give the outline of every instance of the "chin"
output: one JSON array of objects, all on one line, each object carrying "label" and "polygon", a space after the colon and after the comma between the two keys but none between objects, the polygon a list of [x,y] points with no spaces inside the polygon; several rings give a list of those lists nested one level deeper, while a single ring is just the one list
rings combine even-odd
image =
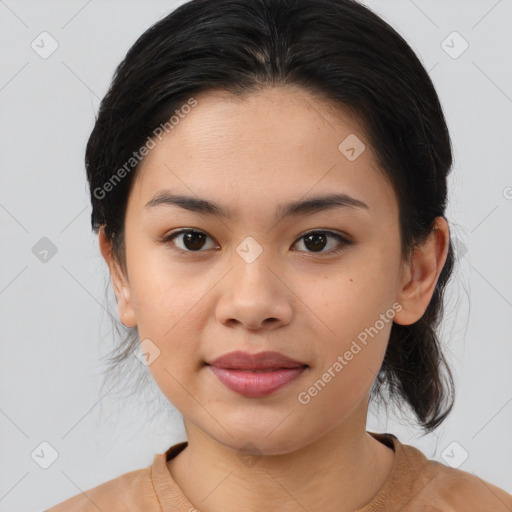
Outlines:
[{"label": "chin", "polygon": [[298,425],[290,425],[284,426],[278,422],[274,425],[279,425],[277,428],[273,427],[269,428],[268,425],[256,429],[254,425],[244,428],[239,425],[235,428],[231,424],[225,423],[225,427],[229,434],[220,427],[216,432],[209,435],[219,443],[237,452],[256,456],[261,455],[282,455],[294,452],[311,443],[319,436],[312,433],[303,437],[298,436],[297,432],[301,430]]}]

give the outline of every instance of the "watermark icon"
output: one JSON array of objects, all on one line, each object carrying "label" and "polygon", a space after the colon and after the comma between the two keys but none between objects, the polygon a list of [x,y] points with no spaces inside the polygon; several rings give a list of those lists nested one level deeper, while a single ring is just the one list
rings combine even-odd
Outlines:
[{"label": "watermark icon", "polygon": [[338,149],[349,161],[354,161],[364,152],[366,145],[354,134],[350,134],[339,144]]},{"label": "watermark icon", "polygon": [[236,249],[236,251],[243,260],[247,263],[251,263],[255,261],[259,257],[263,251],[263,249],[259,243],[251,236],[248,236],[240,243]]},{"label": "watermark icon", "polygon": [[508,186],[503,189],[503,196],[506,198],[504,199],[511,200],[512,198],[512,186]]},{"label": "watermark icon", "polygon": [[457,59],[466,51],[469,46],[469,44],[465,38],[457,31],[452,31],[441,43],[441,48],[453,59]]},{"label": "watermark icon", "polygon": [[250,467],[254,466],[262,456],[262,454],[258,447],[248,441],[242,448],[242,450],[237,452],[238,457],[245,466]]},{"label": "watermark icon", "polygon": [[31,458],[43,469],[48,469],[57,459],[59,455],[57,451],[51,444],[46,441],[42,441],[31,453]]},{"label": "watermark icon", "polygon": [[152,132],[153,136],[149,135],[146,141],[138,150],[133,152],[131,157],[104,183],[102,187],[96,187],[93,192],[94,197],[101,200],[105,198],[108,192],[112,191],[118,183],[138,165],[149,152],[156,147],[157,143],[153,138],[157,138],[160,142],[164,133],[168,133],[174,129],[185,116],[191,112],[191,109],[197,105],[197,101],[192,97],[178,109],[174,110],[176,115],[171,116],[169,120],[155,128]]},{"label": "watermark icon", "polygon": [[31,48],[43,59],[47,59],[58,49],[59,45],[57,41],[47,32],[43,30],[31,43]]},{"label": "watermark icon", "polygon": [[52,259],[58,251],[57,247],[50,239],[46,237],[42,237],[32,248],[32,252],[42,263],[46,263]]},{"label": "watermark icon", "polygon": [[458,258],[462,258],[467,254],[468,250],[467,246],[457,237],[456,236],[453,240],[453,244],[455,253],[458,257]]},{"label": "watermark icon", "polygon": [[[327,384],[348,365],[351,360],[368,344],[368,335],[373,339],[395,316],[397,312],[400,312],[403,308],[401,304],[395,302],[386,312],[380,315],[379,320],[376,321],[373,326],[366,328],[357,335],[357,340],[353,340],[349,350],[345,351],[343,355],[338,355],[337,359],[317,381],[305,391],[300,392],[297,397],[298,401],[303,405],[309,404],[312,398],[318,395],[319,392],[324,389]],[[364,346],[362,347],[358,342],[358,341]]]},{"label": "watermark icon", "polygon": [[133,354],[140,362],[146,366],[149,366],[160,356],[161,352],[157,345],[148,338],[146,338],[141,342],[140,346],[141,350],[137,349],[134,350]]},{"label": "watermark icon", "polygon": [[469,456],[469,454],[459,442],[454,441],[445,448],[441,454],[441,458],[450,466],[457,469],[466,461]]}]

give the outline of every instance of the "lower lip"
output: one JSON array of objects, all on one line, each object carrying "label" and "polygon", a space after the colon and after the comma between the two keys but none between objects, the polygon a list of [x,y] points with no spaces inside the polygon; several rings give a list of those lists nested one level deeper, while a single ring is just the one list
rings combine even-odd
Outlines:
[{"label": "lower lip", "polygon": [[224,385],[231,390],[236,392],[245,397],[261,397],[269,395],[287,384],[302,374],[306,367],[288,368],[282,368],[274,371],[264,372],[257,372],[245,370],[236,370],[214,367],[209,365],[209,368]]}]

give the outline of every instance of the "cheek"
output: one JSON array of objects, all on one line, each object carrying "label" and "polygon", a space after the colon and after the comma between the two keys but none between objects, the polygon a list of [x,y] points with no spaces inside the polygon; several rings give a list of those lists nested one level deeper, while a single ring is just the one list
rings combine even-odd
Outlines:
[{"label": "cheek", "polygon": [[208,292],[211,284],[209,279],[201,278],[198,272],[186,270],[186,264],[173,262],[162,248],[150,249],[134,248],[129,269],[132,304],[134,308],[140,333],[148,337],[153,336],[165,342],[178,336],[174,334],[188,328],[194,331],[198,324],[197,319],[191,320],[202,309],[197,307]]},{"label": "cheek", "polygon": [[148,368],[157,384],[167,398],[178,407],[186,407],[191,396],[183,390],[193,390],[193,384],[189,378],[194,375],[203,359],[201,349],[201,334],[207,321],[207,313],[204,306],[211,283],[204,279],[184,275],[175,266],[171,267],[167,261],[146,254],[142,251],[133,252],[132,266],[129,270],[133,306],[136,314],[138,332],[141,342],[148,339],[156,348],[158,355]]},{"label": "cheek", "polygon": [[[362,261],[362,265],[367,271],[354,271],[336,279],[334,275],[317,280],[315,285],[308,288],[315,293],[309,295],[309,300],[304,302],[315,315],[308,315],[317,326],[313,329],[312,336],[318,363],[307,384],[312,387],[302,389],[305,393],[304,402],[310,401],[323,409],[325,414],[336,416],[351,408],[368,391],[376,377],[382,364],[395,314],[392,304],[392,296],[389,283],[389,270],[387,274],[377,265],[372,269]],[[306,294],[307,287],[303,287],[299,293]]]},{"label": "cheek", "polygon": [[306,308],[313,314],[308,315],[315,322],[322,335],[333,340],[334,344],[338,341],[355,338],[366,328],[371,327],[393,304],[393,292],[391,271],[380,268],[376,270],[361,262],[361,269],[352,268],[337,275],[334,271],[331,275],[307,282],[301,278],[294,287]]},{"label": "cheek", "polygon": [[[371,328],[361,331],[358,337],[340,336],[335,343],[328,345],[328,349],[323,347],[322,363],[317,366],[301,390],[297,399],[305,411],[314,411],[315,416],[321,415],[327,425],[333,425],[344,420],[367,396],[382,364],[392,323],[390,319],[380,330]],[[322,350],[319,345],[318,350]]]}]

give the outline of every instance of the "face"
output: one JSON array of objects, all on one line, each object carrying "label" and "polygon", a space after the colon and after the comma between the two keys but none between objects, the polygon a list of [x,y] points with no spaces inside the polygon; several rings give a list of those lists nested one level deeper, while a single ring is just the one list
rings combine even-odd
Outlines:
[{"label": "face", "polygon": [[[400,258],[398,206],[394,191],[377,166],[375,155],[355,116],[301,90],[282,87],[235,98],[225,92],[211,92],[195,97],[197,104],[149,153],[141,165],[129,197],[125,220],[126,272],[116,283],[120,317],[124,324],[137,327],[144,350],[149,352],[149,370],[167,399],[180,411],[185,420],[224,445],[239,448],[249,440],[265,453],[285,453],[307,445],[339,427],[357,410],[367,406],[368,393],[382,364],[393,320],[397,320],[402,305],[396,303],[407,276]],[[206,363],[232,351],[256,352],[275,351],[307,366],[291,380],[266,396],[246,396],[227,387]],[[176,204],[164,194],[185,196],[215,204],[223,215],[210,209]],[[288,205],[303,202],[302,208],[287,209]],[[319,198],[327,198],[325,202],[308,203]]]}]

